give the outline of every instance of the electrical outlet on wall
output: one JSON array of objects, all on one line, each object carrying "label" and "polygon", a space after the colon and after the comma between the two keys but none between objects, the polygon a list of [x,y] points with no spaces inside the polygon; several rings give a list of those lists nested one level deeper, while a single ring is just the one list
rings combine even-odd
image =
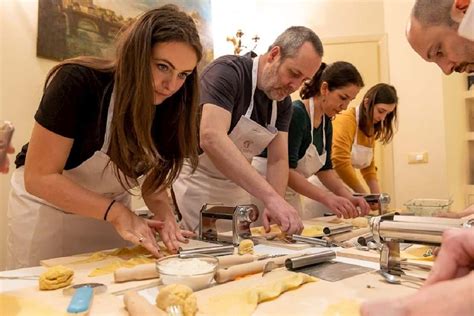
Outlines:
[{"label": "electrical outlet on wall", "polygon": [[411,164],[415,164],[428,163],[428,152],[410,152],[408,155],[408,163]]}]

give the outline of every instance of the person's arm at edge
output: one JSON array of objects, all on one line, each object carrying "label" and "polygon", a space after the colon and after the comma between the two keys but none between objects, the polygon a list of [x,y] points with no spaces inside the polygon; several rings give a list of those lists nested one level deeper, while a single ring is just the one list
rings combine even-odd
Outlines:
[{"label": "person's arm at edge", "polygon": [[0,167],[0,173],[5,173],[5,174],[9,172],[9,167],[10,161],[8,155],[14,153],[15,150],[13,146],[9,145],[9,146],[6,150],[7,155],[6,155],[4,160],[1,166]]},{"label": "person's arm at edge", "polygon": [[[376,316],[380,315],[393,316],[418,315],[443,316],[446,315],[471,315],[474,310],[474,273],[472,270],[469,274],[460,278],[441,282],[428,286],[409,296],[388,299],[370,300],[365,302],[361,305],[360,312],[362,316]],[[447,293],[456,293],[456,295],[451,295],[446,299]]]}]

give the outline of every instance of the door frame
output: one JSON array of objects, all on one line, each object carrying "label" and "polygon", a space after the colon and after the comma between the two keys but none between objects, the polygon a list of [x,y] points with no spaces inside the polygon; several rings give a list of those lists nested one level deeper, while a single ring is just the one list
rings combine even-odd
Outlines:
[{"label": "door frame", "polygon": [[[388,52],[388,41],[387,34],[374,34],[376,35],[358,36],[343,37],[321,38],[324,47],[325,45],[338,44],[363,43],[369,42],[372,43],[376,43],[379,51],[379,58],[378,62],[379,66],[379,77],[381,82],[390,83]],[[380,184],[384,191],[390,195],[392,201],[392,205],[396,205],[395,189],[394,176],[394,171],[393,142],[392,142],[382,147],[380,144],[378,148],[382,149],[381,158],[382,158],[381,165],[381,172],[378,172],[378,177],[380,180]]]}]

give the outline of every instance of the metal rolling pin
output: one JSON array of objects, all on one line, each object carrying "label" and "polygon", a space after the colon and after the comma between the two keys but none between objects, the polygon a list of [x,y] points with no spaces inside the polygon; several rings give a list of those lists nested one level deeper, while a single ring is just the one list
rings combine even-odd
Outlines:
[{"label": "metal rolling pin", "polygon": [[373,241],[374,241],[373,235],[370,231],[370,233],[365,234],[359,237],[358,236],[357,242],[362,246],[368,246],[368,242]]},{"label": "metal rolling pin", "polygon": [[336,258],[336,254],[334,250],[325,250],[325,251],[313,254],[309,254],[293,258],[289,258],[285,260],[285,265],[288,270],[292,270],[312,265],[319,263],[326,262]]},{"label": "metal rolling pin", "polygon": [[345,232],[351,231],[353,227],[351,224],[342,224],[338,225],[330,227],[324,227],[323,230],[324,234],[329,235],[337,234]]},{"label": "metal rolling pin", "polygon": [[232,245],[228,245],[226,246],[222,246],[204,247],[184,250],[184,249],[179,250],[179,255],[182,256],[197,254],[206,254],[215,256],[228,255],[233,254],[234,252],[234,246]]},{"label": "metal rolling pin", "polygon": [[330,247],[331,246],[329,242],[326,240],[321,239],[319,238],[302,236],[300,235],[292,235],[292,239],[296,241],[307,243],[315,246],[328,247]]}]

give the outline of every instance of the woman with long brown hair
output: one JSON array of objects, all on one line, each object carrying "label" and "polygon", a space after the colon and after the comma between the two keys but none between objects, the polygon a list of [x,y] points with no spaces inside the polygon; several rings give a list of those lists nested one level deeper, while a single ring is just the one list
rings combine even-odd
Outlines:
[{"label": "woman with long brown hair", "polygon": [[[176,178],[186,157],[195,166],[197,162],[197,148],[198,86],[196,66],[202,55],[202,49],[195,23],[190,16],[170,4],[144,13],[121,34],[115,60],[109,60],[87,57],[79,57],[65,61],[53,68],[48,75],[30,141],[17,156],[9,202],[8,221],[9,228],[7,265],[12,268],[36,265],[43,259],[117,247],[131,243],[142,245],[156,256],[160,255],[155,236],[157,231],[169,250],[177,249],[179,241],[185,241],[191,233],[179,229],[169,203],[165,188]],[[139,186],[145,202],[154,215],[150,220],[140,218],[130,210],[131,189]]]},{"label": "woman with long brown hair", "polygon": [[375,194],[381,192],[377,178],[377,174],[374,157],[374,149],[376,140],[384,144],[390,143],[394,135],[395,127],[397,116],[397,107],[398,99],[396,90],[393,86],[383,83],[379,83],[370,88],[364,96],[360,105],[354,108],[350,108],[337,116],[333,123],[333,127],[332,162],[336,171],[340,177],[354,192],[361,193],[367,193],[362,183],[357,176],[356,169],[360,171],[371,193]]}]

